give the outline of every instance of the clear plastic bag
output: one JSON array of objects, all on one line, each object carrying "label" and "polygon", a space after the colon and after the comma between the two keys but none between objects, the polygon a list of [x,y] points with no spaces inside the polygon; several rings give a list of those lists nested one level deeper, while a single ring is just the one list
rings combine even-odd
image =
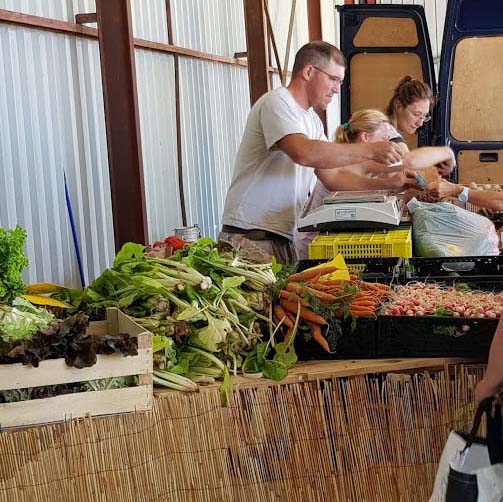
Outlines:
[{"label": "clear plastic bag", "polygon": [[494,224],[487,218],[475,213],[468,211],[448,202],[429,203],[421,202],[414,198],[407,204],[413,223],[413,239],[415,256],[424,257],[463,256],[486,256],[499,254],[497,233]]}]

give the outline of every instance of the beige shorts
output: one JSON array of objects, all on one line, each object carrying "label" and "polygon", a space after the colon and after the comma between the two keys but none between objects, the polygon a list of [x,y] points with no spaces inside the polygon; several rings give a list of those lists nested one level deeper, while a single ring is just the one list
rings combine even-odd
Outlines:
[{"label": "beige shorts", "polygon": [[278,263],[285,264],[295,264],[296,260],[296,256],[293,243],[285,238],[278,237],[278,239],[258,240],[254,240],[247,238],[246,234],[224,232],[220,232],[217,239],[228,243],[236,250],[238,250],[243,257],[251,261],[259,263],[269,263],[274,255]]}]

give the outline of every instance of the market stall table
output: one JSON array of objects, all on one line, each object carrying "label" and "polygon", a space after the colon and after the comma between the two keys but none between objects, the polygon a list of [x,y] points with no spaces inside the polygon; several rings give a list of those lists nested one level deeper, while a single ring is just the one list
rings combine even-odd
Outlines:
[{"label": "market stall table", "polygon": [[74,420],[69,422],[0,432],[0,502],[77,501],[235,501],[291,500],[296,501],[361,501],[426,500],[430,493],[438,459],[449,430],[469,427],[474,407],[471,391],[482,376],[484,367],[467,360],[442,358],[385,360],[307,362],[296,365],[282,383],[237,377],[227,399],[227,407],[222,407],[218,386],[212,385],[190,394],[163,390],[155,391],[153,411]]}]

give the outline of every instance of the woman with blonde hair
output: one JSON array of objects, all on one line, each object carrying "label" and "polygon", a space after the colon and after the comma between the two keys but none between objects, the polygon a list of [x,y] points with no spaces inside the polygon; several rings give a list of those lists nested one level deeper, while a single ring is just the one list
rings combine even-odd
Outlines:
[{"label": "woman with blonde hair", "polygon": [[[384,190],[401,191],[412,186],[416,186],[415,172],[405,168],[391,169],[387,166],[370,160],[360,164],[344,167],[334,170],[321,170],[316,172],[318,179],[302,212],[301,217],[323,204],[323,199],[333,191],[350,190]],[[347,123],[341,124],[335,132],[335,141],[339,143],[356,144],[366,143],[370,144],[376,142],[390,139],[390,124],[386,115],[377,109],[368,109],[355,112]],[[317,233],[296,231],[294,242],[298,260],[308,259],[308,245]]]},{"label": "woman with blonde hair", "polygon": [[[323,199],[333,191],[366,190],[387,190],[399,192],[412,188],[410,196],[420,193],[422,189],[417,183],[416,172],[433,166],[437,166],[439,174],[443,175],[451,172],[454,166],[454,155],[450,147],[422,147],[409,152],[402,137],[396,130],[386,115],[378,109],[368,109],[355,112],[347,123],[342,124],[336,129],[335,138],[336,143],[358,144],[365,143],[369,144],[380,141],[387,140],[403,144],[406,153],[401,165],[389,166],[370,161],[333,170],[317,170],[317,181],[304,207],[301,217],[323,204]],[[299,260],[308,259],[308,247],[310,242],[319,233],[313,232],[296,232],[294,238],[295,251]],[[403,89],[399,90],[397,96],[404,98],[423,94],[409,89],[406,94]],[[418,89],[414,84],[413,89]]]}]

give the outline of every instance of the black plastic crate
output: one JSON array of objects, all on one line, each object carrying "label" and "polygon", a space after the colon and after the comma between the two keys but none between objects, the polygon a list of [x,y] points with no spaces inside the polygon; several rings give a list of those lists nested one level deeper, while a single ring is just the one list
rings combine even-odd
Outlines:
[{"label": "black plastic crate", "polygon": [[350,319],[334,321],[330,319],[329,323],[340,322],[341,324],[342,335],[336,340],[335,347],[331,343],[331,349],[335,349],[335,353],[328,353],[313,339],[306,341],[305,335],[308,331],[299,330],[295,340],[295,346],[296,352],[300,360],[329,360],[352,359],[371,359],[376,357],[376,347],[377,323],[375,319],[367,318],[358,318],[353,324]]},{"label": "black plastic crate", "polygon": [[401,282],[405,283],[412,280],[421,281],[430,281],[443,282],[448,284],[465,283],[473,289],[479,289],[487,291],[503,291],[503,256],[478,256],[476,257],[447,257],[425,258],[413,258],[405,259],[402,264],[402,273]]},{"label": "black plastic crate", "polygon": [[474,358],[485,362],[488,356],[490,345],[498,323],[498,319],[439,317],[392,316],[378,316],[377,327],[377,357],[383,358],[398,357],[459,357]]},{"label": "black plastic crate", "polygon": [[[345,258],[345,262],[349,270],[357,274],[363,280],[370,282],[377,282],[389,284],[395,279],[397,282],[400,275],[403,258],[392,257],[386,258]],[[300,260],[297,265],[297,271],[302,271],[309,268],[326,262],[328,260]]]}]

